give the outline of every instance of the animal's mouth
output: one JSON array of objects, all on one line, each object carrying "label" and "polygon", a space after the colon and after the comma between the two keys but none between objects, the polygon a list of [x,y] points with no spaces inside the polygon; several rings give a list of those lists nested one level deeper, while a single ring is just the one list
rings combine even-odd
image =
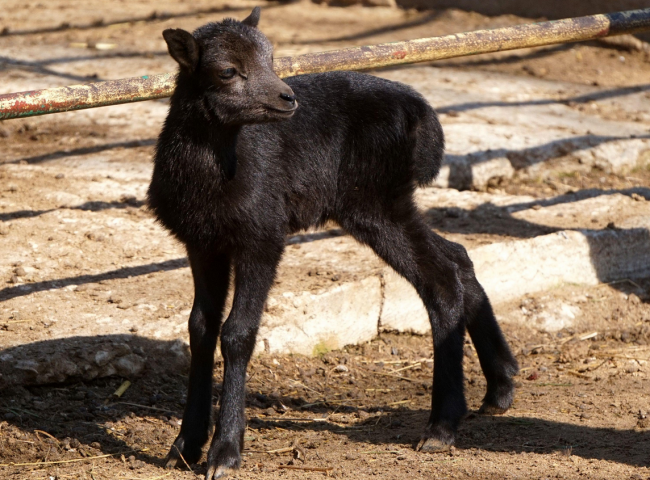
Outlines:
[{"label": "animal's mouth", "polygon": [[282,109],[270,106],[266,106],[266,109],[275,115],[281,116],[284,117],[288,117],[286,118],[293,116],[298,107],[298,103],[296,102],[294,107],[290,109]]}]

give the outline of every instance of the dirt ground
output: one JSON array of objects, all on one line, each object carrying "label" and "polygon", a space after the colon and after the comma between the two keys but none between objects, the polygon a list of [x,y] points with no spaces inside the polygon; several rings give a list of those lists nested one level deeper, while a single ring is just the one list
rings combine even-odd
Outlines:
[{"label": "dirt ground", "polygon": [[[412,450],[428,417],[432,369],[430,338],[388,333],[367,344],[326,353],[319,357],[261,355],[253,360],[249,373],[247,404],[248,425],[242,470],[233,478],[319,478],[328,474],[339,478],[548,478],[649,478],[648,391],[650,349],[650,306],[635,293],[648,292],[650,281],[620,285],[618,289],[569,287],[525,298],[500,310],[525,310],[533,316],[560,299],[577,301],[583,311],[584,323],[553,335],[507,323],[505,331],[521,365],[515,406],[503,417],[484,417],[476,414],[485,386],[475,352],[468,342],[465,355],[466,391],[471,412],[461,426],[456,447],[448,454],[422,454]],[[113,395],[124,379],[119,378],[31,388],[16,387],[2,394],[0,406],[5,413],[1,425],[0,459],[25,465],[3,466],[3,478],[193,478],[189,471],[164,471],[160,463],[178,430],[184,402],[186,370],[164,356],[156,359],[119,399]],[[142,339],[133,338],[130,346],[155,356],[154,347]],[[217,361],[214,394],[218,399],[222,362]],[[191,466],[196,475],[205,473],[205,463]]]},{"label": "dirt ground", "polygon": [[[88,334],[126,345],[147,362],[120,398],[113,394],[124,382],[124,376],[41,386],[13,386],[0,392],[0,477],[15,479],[189,479],[205,473],[205,463],[167,472],[161,462],[179,429],[185,397],[188,354],[173,339],[183,336],[192,298],[190,277],[182,248],[155,224],[144,203],[153,145],[167,102],[157,101],[139,105],[0,122],[0,249],[2,260],[0,295],[0,363],[13,348],[29,345],[47,352],[63,338]],[[538,479],[557,478],[650,479],[650,403],[648,396],[650,349],[650,279],[636,279],[598,286],[567,285],[497,306],[497,313],[522,368],[514,407],[501,418],[476,415],[485,385],[472,344],[466,344],[465,370],[468,404],[472,412],[461,426],[456,447],[447,454],[421,454],[413,449],[428,418],[432,369],[432,341],[425,337],[386,333],[368,343],[311,357],[264,354],[254,359],[249,370],[246,445],[242,470],[232,478],[423,478]],[[0,93],[163,72],[174,69],[159,32],[168,27],[192,28],[227,15],[242,18],[255,2],[52,0],[48,2],[4,0],[0,20]],[[456,10],[422,11],[385,8],[332,8],[307,2],[266,5],[260,26],[276,46],[276,56],[496,27],[531,21],[513,16],[488,17]],[[498,72],[586,85],[646,90],[650,65],[648,52],[592,43],[497,54],[439,62],[436,67]],[[589,188],[608,190],[649,187],[650,169],[640,169],[624,176],[595,170],[567,173],[549,163],[551,178],[541,179],[523,173],[488,187],[486,191],[546,198]],[[481,244],[505,236],[500,211],[479,210],[464,217],[447,208],[430,214],[431,226],[451,238]],[[569,106],[606,119],[648,122],[648,113],[596,108],[580,103]],[[572,326],[550,334],[541,327],[547,313],[568,311],[577,319]],[[549,226],[531,224],[519,239],[552,231]],[[214,394],[219,397],[222,363],[217,360]],[[613,211],[597,227],[615,223],[624,212]],[[114,313],[119,313],[124,334],[114,335]],[[454,121],[448,111],[441,120]]]}]

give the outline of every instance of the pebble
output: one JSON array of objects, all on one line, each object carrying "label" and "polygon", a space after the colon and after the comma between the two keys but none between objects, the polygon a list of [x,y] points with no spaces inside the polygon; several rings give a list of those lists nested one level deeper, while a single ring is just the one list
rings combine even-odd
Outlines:
[{"label": "pebble", "polygon": [[357,413],[358,416],[361,421],[368,419],[371,415],[368,412],[363,410],[359,410]]},{"label": "pebble", "polygon": [[26,274],[26,272],[24,268],[22,267],[18,267],[14,269],[14,274],[20,277],[25,276]]},{"label": "pebble", "polygon": [[636,305],[640,304],[641,302],[641,300],[638,295],[637,295],[633,293],[628,296],[628,301],[633,304]]},{"label": "pebble", "polygon": [[62,173],[58,173],[55,177],[55,179],[62,179],[66,176]]},{"label": "pebble", "polygon": [[120,198],[120,202],[125,203],[131,205],[136,205],[138,201],[137,202],[137,198],[133,195],[122,195]]}]

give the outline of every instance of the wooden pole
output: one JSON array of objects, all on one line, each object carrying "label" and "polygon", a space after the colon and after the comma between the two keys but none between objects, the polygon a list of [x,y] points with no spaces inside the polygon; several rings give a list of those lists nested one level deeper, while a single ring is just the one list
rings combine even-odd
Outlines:
[{"label": "wooden pole", "polygon": [[[615,35],[639,33],[650,29],[650,8],[644,9],[520,25],[490,30],[482,30],[445,36],[350,48],[275,59],[274,66],[276,73],[281,77],[337,70],[362,70],[509,50],[591,40]],[[167,73],[159,75],[148,76],[0,95],[0,120],[24,117],[169,97],[173,92],[175,85],[175,74]]]}]

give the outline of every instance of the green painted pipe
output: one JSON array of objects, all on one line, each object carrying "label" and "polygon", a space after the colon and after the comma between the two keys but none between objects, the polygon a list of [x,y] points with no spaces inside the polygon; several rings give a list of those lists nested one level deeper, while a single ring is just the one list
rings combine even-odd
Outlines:
[{"label": "green painted pipe", "polygon": [[[482,30],[444,36],[350,48],[276,59],[273,67],[280,77],[336,70],[360,70],[524,48],[591,40],[614,35],[639,33],[650,29],[650,8],[521,25],[490,30]],[[159,75],[148,76],[0,95],[0,120],[47,114],[169,97],[173,92],[175,85],[175,74],[167,73]]]}]

